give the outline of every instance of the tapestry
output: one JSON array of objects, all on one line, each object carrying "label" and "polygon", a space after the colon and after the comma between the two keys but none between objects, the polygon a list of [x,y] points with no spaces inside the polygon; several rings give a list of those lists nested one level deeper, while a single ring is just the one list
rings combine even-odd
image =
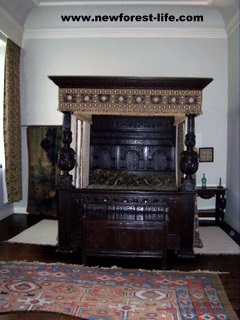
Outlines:
[{"label": "tapestry", "polygon": [[73,265],[29,263],[8,263],[0,262],[0,313],[19,310],[26,311],[43,311],[63,313],[93,320],[123,320],[192,319],[238,319],[231,306],[225,294],[218,275],[209,273],[189,273],[135,270],[118,269],[113,267],[108,269],[98,268],[92,268]]},{"label": "tapestry", "polygon": [[28,153],[29,163],[29,171],[28,202],[27,211],[32,214],[43,214],[47,216],[57,216],[57,208],[56,191],[57,181],[60,171],[57,165],[57,155],[61,145],[61,135],[62,133],[61,126],[31,126],[27,128]]}]

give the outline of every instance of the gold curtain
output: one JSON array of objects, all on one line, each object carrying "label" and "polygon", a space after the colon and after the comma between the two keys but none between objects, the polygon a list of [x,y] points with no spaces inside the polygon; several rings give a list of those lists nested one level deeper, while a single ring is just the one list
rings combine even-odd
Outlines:
[{"label": "gold curtain", "polygon": [[5,160],[6,172],[5,171],[8,199],[8,203],[19,202],[22,198],[22,181],[21,158],[21,137],[20,104],[20,48],[8,38],[6,47],[5,66],[4,98],[4,117],[3,121],[4,131]]}]

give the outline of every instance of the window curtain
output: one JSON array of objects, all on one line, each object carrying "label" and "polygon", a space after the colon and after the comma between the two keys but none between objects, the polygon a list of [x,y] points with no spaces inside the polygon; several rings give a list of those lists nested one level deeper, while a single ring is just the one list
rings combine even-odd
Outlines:
[{"label": "window curtain", "polygon": [[5,158],[5,174],[7,190],[8,203],[19,202],[22,198],[22,187],[21,154],[21,132],[20,109],[20,48],[9,39],[7,41],[5,57],[5,69],[4,92],[4,103],[3,122],[4,136]]}]

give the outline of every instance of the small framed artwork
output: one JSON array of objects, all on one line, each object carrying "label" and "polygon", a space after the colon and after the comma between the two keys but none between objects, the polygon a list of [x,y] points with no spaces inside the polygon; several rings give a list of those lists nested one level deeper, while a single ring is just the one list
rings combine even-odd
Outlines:
[{"label": "small framed artwork", "polygon": [[214,160],[214,148],[212,147],[206,147],[204,148],[199,148],[199,162],[213,162]]}]

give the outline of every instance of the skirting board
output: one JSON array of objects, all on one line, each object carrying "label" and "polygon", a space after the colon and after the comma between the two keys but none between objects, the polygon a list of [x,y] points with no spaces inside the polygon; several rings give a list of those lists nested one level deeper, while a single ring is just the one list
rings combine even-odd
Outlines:
[{"label": "skirting board", "polygon": [[13,211],[12,213],[21,214],[28,214],[28,212],[26,210],[26,206],[21,206],[14,204]]},{"label": "skirting board", "polygon": [[237,221],[228,216],[225,216],[224,222],[231,228],[233,229],[233,231],[239,234],[240,234],[240,221]]},{"label": "skirting board", "polygon": [[13,209],[13,204],[4,204],[6,205],[2,205],[0,209],[0,220],[4,219],[9,216],[13,214],[14,208]]}]

